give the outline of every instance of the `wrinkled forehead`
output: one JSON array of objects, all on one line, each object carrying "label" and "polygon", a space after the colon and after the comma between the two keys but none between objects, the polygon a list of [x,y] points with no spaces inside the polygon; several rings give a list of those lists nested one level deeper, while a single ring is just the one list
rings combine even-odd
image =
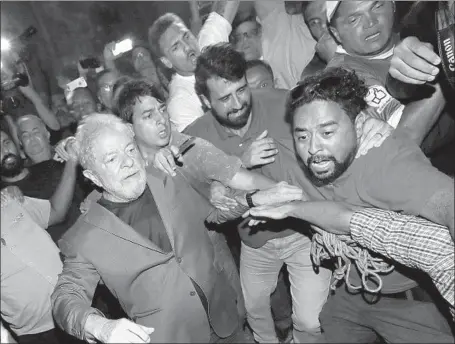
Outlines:
[{"label": "wrinkled forehead", "polygon": [[108,127],[100,129],[96,134],[94,138],[91,143],[92,147],[91,148],[93,154],[96,159],[103,159],[106,155],[122,152],[126,149],[129,145],[134,144],[134,137],[131,131],[125,126],[116,128],[112,128]]},{"label": "wrinkled forehead", "polygon": [[17,123],[17,125],[19,132],[25,132],[33,130],[37,128],[41,131],[44,131],[46,128],[43,122],[39,119],[35,117],[28,117],[21,120]]}]

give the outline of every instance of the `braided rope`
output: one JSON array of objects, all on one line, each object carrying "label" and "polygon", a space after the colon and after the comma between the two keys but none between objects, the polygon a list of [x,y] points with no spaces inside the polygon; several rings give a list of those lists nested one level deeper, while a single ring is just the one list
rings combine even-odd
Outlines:
[{"label": "braided rope", "polygon": [[[334,272],[334,280],[331,285],[331,289],[335,291],[337,283],[344,279],[348,287],[354,290],[358,290],[362,288],[371,293],[376,293],[381,290],[383,283],[379,273],[390,273],[395,267],[387,263],[380,258],[371,256],[368,250],[361,247],[348,235],[337,235],[315,228],[316,231],[313,236],[311,250],[311,255],[315,265],[320,266],[322,260],[336,258],[336,269]],[[362,285],[355,286],[350,283],[349,277],[353,260],[361,274],[362,281]],[[377,281],[377,287],[369,286],[368,278],[373,279]]]}]

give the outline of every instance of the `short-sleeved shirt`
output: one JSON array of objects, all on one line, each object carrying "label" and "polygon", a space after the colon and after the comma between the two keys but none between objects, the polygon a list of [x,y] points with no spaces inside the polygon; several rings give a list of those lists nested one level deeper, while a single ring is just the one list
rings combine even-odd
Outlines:
[{"label": "short-sleeved shirt", "polygon": [[[453,187],[453,180],[433,167],[419,147],[410,138],[393,134],[379,147],[373,148],[365,155],[355,159],[348,169],[334,183],[318,188],[327,199],[364,207],[371,207],[400,212],[411,215],[420,216],[430,198],[439,192]],[[414,281],[404,276],[396,270],[383,277],[384,285],[382,289],[382,293],[392,293],[404,291],[416,285]],[[357,271],[353,269],[350,278],[360,285],[360,279]]]},{"label": "short-sleeved shirt", "polygon": [[375,58],[359,57],[347,54],[343,49],[339,47],[336,54],[328,64],[327,68],[337,67],[341,67],[345,69],[355,71],[358,76],[364,81],[369,90],[365,98],[368,105],[366,112],[372,116],[388,122],[392,126],[396,128],[401,118],[404,106],[401,102],[390,95],[386,88],[387,77],[391,59],[393,55],[391,51]]},{"label": "short-sleeved shirt", "polygon": [[57,282],[58,276],[63,270],[58,248],[44,229],[48,226],[50,211],[50,205],[49,201],[26,197],[23,205],[13,200],[1,208],[1,314],[3,319],[10,324],[12,330],[19,336],[44,332],[54,328],[54,324],[52,316],[51,295]]},{"label": "short-sleeved shirt", "polygon": [[[21,180],[11,183],[2,182],[2,188],[11,185],[19,187],[24,195],[29,197],[47,200],[51,198],[59,185],[63,174],[64,164],[61,163],[54,160],[47,160],[28,167],[29,173],[26,177]],[[73,198],[64,221],[58,224],[50,226],[46,229],[56,243],[61,237],[75,222],[80,215],[79,205],[84,199],[84,193],[80,187],[81,183],[80,181],[76,182]]]},{"label": "short-sleeved shirt", "polygon": [[[286,110],[287,91],[274,89],[252,90],[252,105],[251,120],[249,128],[243,138],[227,131],[214,117],[210,112],[197,120],[185,130],[186,134],[203,138],[229,155],[241,157],[251,143],[264,131],[268,129],[268,136],[274,139],[277,144],[278,153],[274,162],[251,170],[277,181],[285,181],[290,184],[300,186],[312,200],[323,200],[321,193],[315,188],[304,174],[297,160],[290,126],[286,119]],[[270,223],[270,239],[290,235],[294,231],[283,230],[283,224],[278,222],[276,228]],[[264,243],[248,242],[248,246],[257,247]]]},{"label": "short-sleeved shirt", "polygon": [[[196,119],[204,115],[203,105],[195,91],[195,75],[183,76],[175,73],[169,85],[169,96],[167,102],[167,108],[171,122],[175,129],[181,132]],[[198,43],[201,50],[207,46],[222,42],[228,42],[230,33],[232,29],[231,24],[222,16],[213,11],[209,16],[200,31],[198,38]]]},{"label": "short-sleeved shirt", "polygon": [[278,88],[289,89],[293,87],[300,81],[300,77],[303,71],[313,58],[315,51],[316,42],[312,37],[302,15],[289,15],[285,9],[284,1],[280,0],[273,0],[268,2],[275,3],[275,7],[266,17],[261,20],[262,32],[262,43],[263,59],[271,65]]},{"label": "short-sleeved shirt", "polygon": [[167,233],[165,227],[150,189],[147,186],[144,192],[137,200],[125,203],[112,202],[103,198],[100,199],[99,204],[109,210],[121,220],[130,226],[141,235],[155,244],[167,253],[172,251],[172,246]]}]

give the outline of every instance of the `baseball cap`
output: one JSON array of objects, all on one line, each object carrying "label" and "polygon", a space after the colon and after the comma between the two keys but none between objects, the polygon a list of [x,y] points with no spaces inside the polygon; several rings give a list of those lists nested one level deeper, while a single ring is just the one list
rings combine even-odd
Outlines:
[{"label": "baseball cap", "polygon": [[327,1],[326,4],[326,8],[327,20],[329,23],[332,19],[335,13],[341,2],[342,1]]}]

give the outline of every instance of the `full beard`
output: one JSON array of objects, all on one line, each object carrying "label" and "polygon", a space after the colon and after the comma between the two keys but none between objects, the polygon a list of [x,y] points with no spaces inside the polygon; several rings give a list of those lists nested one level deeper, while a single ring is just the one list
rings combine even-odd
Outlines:
[{"label": "full beard", "polygon": [[[248,122],[252,107],[252,102],[248,103],[244,102],[239,110],[234,112],[234,111],[229,112],[226,117],[222,116],[218,113],[212,107],[212,112],[217,121],[223,126],[231,129],[238,130],[244,127]],[[240,112],[240,111],[244,111],[242,115],[233,119],[228,118],[233,114]]]},{"label": "full beard", "polygon": [[326,156],[324,160],[329,160],[334,163],[334,167],[333,172],[323,177],[319,177],[316,173],[311,170],[310,166],[314,159],[310,158],[307,160],[307,164],[303,166],[305,166],[305,172],[314,186],[321,187],[332,183],[336,180],[346,171],[351,164],[355,157],[356,151],[351,151],[344,161],[340,162],[336,160],[333,156]]},{"label": "full beard", "polygon": [[18,175],[22,172],[24,167],[24,163],[23,159],[19,156],[9,153],[11,154],[8,154],[2,159],[1,164],[1,176],[5,177],[10,178],[16,177]]}]

